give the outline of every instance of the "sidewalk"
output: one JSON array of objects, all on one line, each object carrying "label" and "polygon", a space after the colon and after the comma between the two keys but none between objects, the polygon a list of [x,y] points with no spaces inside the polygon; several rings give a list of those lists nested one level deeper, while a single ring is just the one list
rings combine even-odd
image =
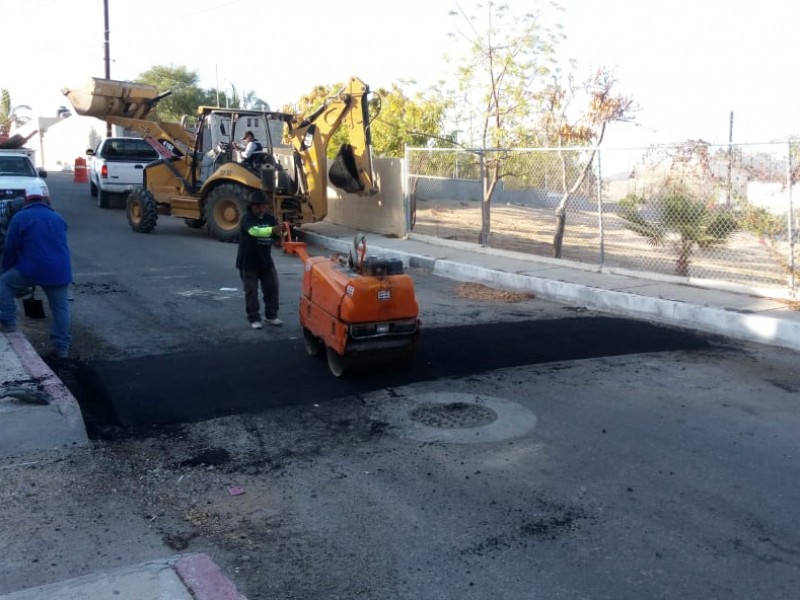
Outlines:
[{"label": "sidewalk", "polygon": [[21,332],[10,333],[0,333],[0,435],[0,459],[32,451],[64,447],[78,447],[89,444],[79,405],[68,389],[41,358]]},{"label": "sidewalk", "polygon": [[[800,351],[800,311],[792,310],[786,303],[734,292],[712,290],[663,281],[654,281],[629,273],[602,273],[585,265],[496,250],[412,234],[406,239],[389,238],[375,234],[366,236],[368,254],[402,259],[406,266],[426,268],[443,277],[532,293],[540,298],[606,312]],[[83,446],[89,444],[76,399],[40,358],[22,333],[0,334],[0,392],[16,396],[0,396],[0,459],[39,449]],[[190,555],[97,574],[36,589],[24,590],[0,597],[0,600],[31,600],[41,598],[53,600],[96,600],[113,597],[119,600],[181,599],[214,600],[243,599],[207,555]],[[324,222],[303,227],[303,240],[335,252],[349,253],[356,231]],[[27,393],[27,399],[46,403],[35,404],[18,399]]]}]

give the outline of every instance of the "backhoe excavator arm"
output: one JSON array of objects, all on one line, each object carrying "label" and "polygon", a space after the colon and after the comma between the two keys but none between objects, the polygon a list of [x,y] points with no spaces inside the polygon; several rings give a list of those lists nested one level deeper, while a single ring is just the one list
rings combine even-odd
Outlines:
[{"label": "backhoe excavator arm", "polygon": [[193,144],[193,135],[176,123],[158,121],[147,118],[160,100],[170,95],[170,90],[160,94],[154,86],[130,82],[106,79],[91,78],[89,84],[82,89],[64,88],[62,91],[79,115],[96,117],[113,125],[117,125],[135,131],[146,140],[159,143],[156,150],[166,157],[181,156],[190,152]]},{"label": "backhoe excavator arm", "polygon": [[348,128],[349,144],[344,145],[331,167],[330,180],[336,186],[348,192],[363,195],[371,195],[377,192],[372,156],[372,146],[368,106],[370,88],[358,78],[352,78],[346,86],[313,113],[294,126],[290,123],[289,138],[302,163],[301,175],[312,206],[326,206],[328,177],[327,168],[327,150],[333,136],[342,126]]}]

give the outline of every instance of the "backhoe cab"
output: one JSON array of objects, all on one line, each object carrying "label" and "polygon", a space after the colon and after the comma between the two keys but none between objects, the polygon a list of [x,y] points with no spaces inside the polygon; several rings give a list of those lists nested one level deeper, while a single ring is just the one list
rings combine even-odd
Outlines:
[{"label": "backhoe cab", "polygon": [[[143,186],[129,193],[127,204],[128,221],[134,231],[149,233],[154,230],[159,214],[183,218],[190,227],[206,226],[212,236],[222,241],[238,241],[240,217],[245,212],[249,193],[261,188],[270,200],[274,217],[294,227],[322,220],[328,213],[327,192],[328,183],[351,194],[372,195],[378,192],[373,164],[369,109],[370,89],[356,77],[308,116],[237,108],[199,107],[195,122],[191,124],[185,119],[178,123],[160,121],[152,118],[157,103],[170,94],[145,84],[93,78],[85,89],[63,89],[77,114],[96,117],[138,133],[159,152],[161,158],[144,167]],[[252,131],[264,148],[252,166],[241,165],[233,143],[241,139],[246,131]],[[349,143],[344,145],[328,170],[327,150],[333,136],[343,126],[348,131]]]}]

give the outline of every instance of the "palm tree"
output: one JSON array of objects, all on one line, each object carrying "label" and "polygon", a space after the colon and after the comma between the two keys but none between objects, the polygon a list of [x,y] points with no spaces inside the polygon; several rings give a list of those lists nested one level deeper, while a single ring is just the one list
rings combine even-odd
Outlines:
[{"label": "palm tree", "polygon": [[625,227],[646,238],[654,245],[669,245],[675,253],[676,275],[688,276],[691,257],[696,248],[702,249],[725,244],[734,232],[739,228],[737,220],[729,212],[711,207],[708,202],[690,197],[687,192],[672,189],[656,197],[654,201],[648,203],[645,198],[630,194],[620,201],[618,214],[625,222]]},{"label": "palm tree", "polygon": [[21,110],[32,111],[31,107],[26,105],[12,106],[11,101],[10,92],[6,89],[0,89],[0,134],[9,134],[12,126],[20,126],[30,121],[31,117],[20,113]]}]

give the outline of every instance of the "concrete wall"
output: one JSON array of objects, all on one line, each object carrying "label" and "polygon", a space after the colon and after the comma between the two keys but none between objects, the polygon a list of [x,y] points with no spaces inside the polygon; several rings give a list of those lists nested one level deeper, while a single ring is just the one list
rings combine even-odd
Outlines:
[{"label": "concrete wall", "polygon": [[106,122],[93,117],[79,116],[74,115],[67,118],[59,120],[51,125],[41,134],[42,146],[39,156],[45,169],[50,170],[72,170],[76,157],[86,158],[86,149],[95,147],[99,141],[106,137]]},{"label": "concrete wall", "polygon": [[375,196],[360,196],[345,193],[330,186],[328,196],[329,200],[327,221],[361,231],[399,237],[403,237],[407,234],[406,219],[406,210],[404,204],[404,196],[402,159],[384,159],[374,160],[378,187],[381,191]]},{"label": "concrete wall", "polygon": [[[417,202],[443,200],[452,200],[473,203],[479,203],[482,199],[482,182],[477,180],[453,179],[434,177],[414,176],[412,180],[412,191],[415,195]],[[561,198],[561,194],[533,188],[519,189],[506,189],[504,182],[500,181],[495,188],[492,198],[492,203],[517,205],[548,209],[556,208]],[[588,197],[572,194],[571,203],[574,207],[578,206],[582,207],[591,201]]]}]

